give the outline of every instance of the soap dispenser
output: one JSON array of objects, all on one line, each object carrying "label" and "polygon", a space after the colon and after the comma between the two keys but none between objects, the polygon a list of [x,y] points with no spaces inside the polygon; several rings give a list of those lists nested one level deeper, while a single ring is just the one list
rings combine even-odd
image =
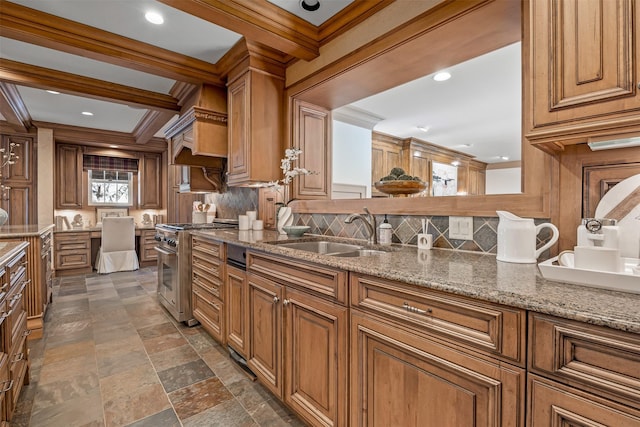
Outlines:
[{"label": "soap dispenser", "polygon": [[385,213],[385,217],[379,228],[379,244],[386,246],[391,245],[392,241],[392,236],[393,232],[391,224],[387,221],[387,216]]}]

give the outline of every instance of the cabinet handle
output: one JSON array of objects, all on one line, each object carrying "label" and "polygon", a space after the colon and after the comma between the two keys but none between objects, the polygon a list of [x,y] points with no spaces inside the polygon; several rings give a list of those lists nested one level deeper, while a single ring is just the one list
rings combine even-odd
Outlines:
[{"label": "cabinet handle", "polygon": [[0,384],[4,384],[9,383],[8,386],[4,387],[1,391],[0,389],[0,393],[4,393],[9,391],[12,388],[14,380],[8,380],[1,383]]},{"label": "cabinet handle", "polygon": [[29,336],[31,334],[33,330],[27,329],[23,334],[24,337]]},{"label": "cabinet handle", "polygon": [[14,310],[13,308],[11,309],[7,312],[2,315],[2,319],[5,319],[11,316]]},{"label": "cabinet handle", "polygon": [[288,306],[290,302],[290,300],[288,299],[284,299],[283,302],[283,306]]},{"label": "cabinet handle", "polygon": [[280,300],[279,297],[275,296],[274,295],[273,302],[275,304],[277,304],[279,301]]},{"label": "cabinet handle", "polygon": [[24,355],[25,356],[23,352],[22,352],[15,354],[13,361],[12,359],[12,363],[15,363],[20,361],[24,359]]},{"label": "cabinet handle", "polygon": [[420,314],[430,314],[432,313],[432,309],[428,308],[427,310],[420,309],[416,307],[414,307],[410,305],[406,302],[404,302],[402,308],[409,312]]}]

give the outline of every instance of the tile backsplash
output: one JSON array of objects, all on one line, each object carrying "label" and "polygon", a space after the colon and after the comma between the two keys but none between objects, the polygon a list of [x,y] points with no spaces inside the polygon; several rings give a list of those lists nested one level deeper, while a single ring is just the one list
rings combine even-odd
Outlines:
[{"label": "tile backsplash", "polygon": [[[421,220],[424,218],[428,219],[428,233],[433,235],[433,246],[439,248],[485,252],[493,254],[497,253],[497,231],[499,218],[495,217],[473,217],[473,240],[461,240],[449,238],[449,216],[423,216],[401,215],[388,215],[387,219],[393,228],[393,243],[412,245],[417,245],[417,237],[422,228]],[[356,220],[349,224],[344,222],[348,215],[344,214],[295,214],[295,224],[311,226],[310,233],[322,235],[348,238],[367,239],[367,231],[362,221]],[[538,235],[539,245],[547,241],[550,237],[550,233],[545,229]],[[384,215],[375,215],[378,226],[384,219]],[[536,224],[548,221],[543,219],[538,219]],[[545,254],[541,257],[545,259]]]}]

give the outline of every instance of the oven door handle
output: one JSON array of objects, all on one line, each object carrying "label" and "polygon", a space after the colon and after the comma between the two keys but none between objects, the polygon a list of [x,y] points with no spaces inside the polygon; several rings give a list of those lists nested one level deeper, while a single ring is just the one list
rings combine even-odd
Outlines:
[{"label": "oven door handle", "polygon": [[175,256],[177,254],[174,252],[168,251],[157,246],[153,248],[162,254],[170,256],[173,255]]}]

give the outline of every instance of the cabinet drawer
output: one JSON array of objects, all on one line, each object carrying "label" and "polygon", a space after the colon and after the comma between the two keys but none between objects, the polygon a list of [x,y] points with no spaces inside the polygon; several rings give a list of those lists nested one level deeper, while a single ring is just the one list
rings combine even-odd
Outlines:
[{"label": "cabinet drawer", "polygon": [[403,283],[351,273],[351,305],[359,308],[378,313],[409,324],[423,331],[453,340],[455,345],[463,345],[475,351],[482,351],[520,365],[524,367],[524,359],[526,339],[526,316],[523,310],[483,302],[424,288],[418,288]]},{"label": "cabinet drawer", "polygon": [[198,254],[194,253],[192,257],[192,266],[194,270],[198,267],[198,270],[207,275],[212,276],[219,280],[222,276],[221,266],[221,262],[217,259],[204,258]]},{"label": "cabinet drawer", "polygon": [[277,282],[289,284],[296,287],[303,288],[312,292],[343,304],[347,304],[348,300],[347,279],[347,272],[297,260],[290,260],[272,255],[247,251],[247,270],[269,278]]},{"label": "cabinet drawer", "polygon": [[194,285],[196,284],[205,289],[216,297],[216,298],[221,299],[221,280],[219,280],[218,276],[213,277],[206,271],[195,265],[192,268],[192,281]]},{"label": "cabinet drawer", "polygon": [[[12,386],[8,393],[10,397],[6,400],[10,405],[10,413],[14,410],[17,404],[20,393],[25,382],[25,377],[27,372],[28,362],[27,344],[26,335],[23,333],[20,341],[14,352],[9,357],[9,363],[10,379],[12,382]],[[26,330],[26,317],[25,315],[24,327]]]},{"label": "cabinet drawer", "polygon": [[603,399],[598,396],[580,391],[530,374],[528,380],[528,419],[527,426],[532,427],[565,426],[587,426],[594,427],[598,426],[633,427],[640,425],[640,411]]},{"label": "cabinet drawer", "polygon": [[598,395],[619,401],[638,409],[640,408],[640,339],[639,335],[552,317],[530,312],[529,353],[530,370],[575,387],[581,387]]},{"label": "cabinet drawer", "polygon": [[56,251],[55,256],[56,260],[55,265],[56,269],[62,270],[63,269],[73,269],[77,268],[90,267],[90,250],[85,250],[84,252],[72,251]]},{"label": "cabinet drawer", "polygon": [[65,234],[57,233],[55,237],[55,251],[71,250],[75,251],[82,250],[90,250],[91,243],[90,234],[89,232],[84,232],[80,233],[67,233]]},{"label": "cabinet drawer", "polygon": [[192,248],[193,254],[200,254],[202,258],[207,259],[215,258],[222,259],[223,253],[222,247],[223,245],[222,243],[211,240],[198,236],[192,236]]},{"label": "cabinet drawer", "polygon": [[10,287],[15,286],[18,281],[22,280],[26,272],[26,268],[27,264],[25,258],[25,252],[21,252],[20,255],[12,259],[7,265],[6,269],[9,274],[9,279]]},{"label": "cabinet drawer", "polygon": [[24,291],[27,283],[23,283],[19,286],[14,288],[9,294],[7,300],[7,304],[8,308],[6,320],[6,331],[7,333],[5,345],[7,350],[11,350],[17,341],[18,342],[26,329],[26,311],[24,307]]},{"label": "cabinet drawer", "polygon": [[212,337],[222,344],[224,339],[223,306],[221,301],[213,296],[194,282],[192,290],[192,309],[194,318],[198,320]]},{"label": "cabinet drawer", "polygon": [[[8,355],[0,352],[0,410],[1,420],[4,420],[8,419],[7,410],[8,410],[8,406],[7,402],[9,398],[9,393],[13,385],[10,378],[9,365]],[[7,422],[4,426],[10,426]],[[0,427],[2,426],[2,421],[0,421]]]}]

